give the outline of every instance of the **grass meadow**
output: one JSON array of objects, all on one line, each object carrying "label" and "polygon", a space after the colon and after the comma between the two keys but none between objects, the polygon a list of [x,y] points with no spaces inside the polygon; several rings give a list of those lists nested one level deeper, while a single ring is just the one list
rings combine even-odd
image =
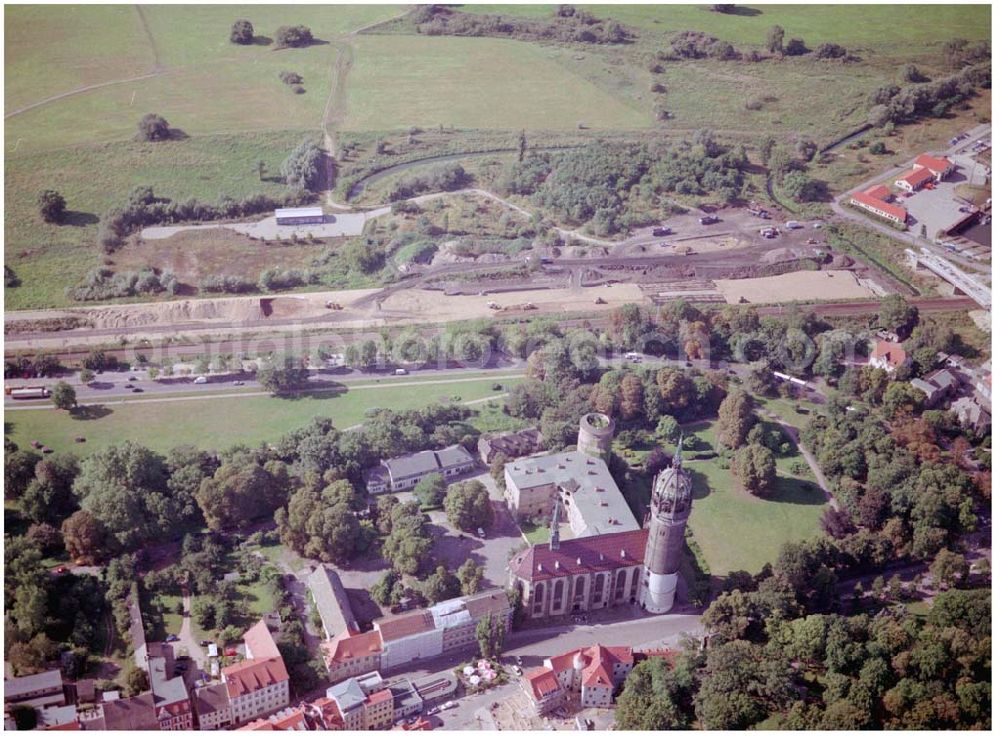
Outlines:
[{"label": "grass meadow", "polygon": [[[254,445],[275,441],[287,432],[303,426],[316,416],[329,416],[340,429],[363,422],[369,408],[415,409],[439,402],[476,400],[498,394],[493,387],[497,380],[482,380],[454,385],[431,385],[424,390],[411,386],[345,389],[338,394],[278,398],[266,396],[179,400],[167,402],[90,406],[89,418],[79,418],[58,410],[5,410],[5,433],[21,447],[27,448],[32,440],[37,440],[57,451],[72,451],[82,456],[110,444],[131,440],[163,453],[184,442],[208,449],[224,449],[236,444]],[[73,442],[78,435],[87,439],[84,443]],[[504,387],[509,386],[518,380],[504,380]]]}]

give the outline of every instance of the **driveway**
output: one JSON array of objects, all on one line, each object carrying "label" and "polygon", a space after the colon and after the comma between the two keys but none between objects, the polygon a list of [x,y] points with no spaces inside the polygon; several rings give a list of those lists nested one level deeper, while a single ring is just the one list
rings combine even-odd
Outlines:
[{"label": "driveway", "polygon": [[183,601],[184,614],[180,630],[178,634],[179,640],[173,643],[175,655],[185,651],[200,668],[207,669],[207,655],[193,634],[191,615],[191,607],[192,599],[189,591],[183,591]]}]

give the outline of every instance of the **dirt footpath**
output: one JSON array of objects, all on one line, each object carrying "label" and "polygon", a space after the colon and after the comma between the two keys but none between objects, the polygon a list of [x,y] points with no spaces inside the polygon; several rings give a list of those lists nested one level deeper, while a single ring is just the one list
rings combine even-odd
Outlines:
[{"label": "dirt footpath", "polygon": [[742,299],[750,303],[774,303],[800,301],[848,299],[868,299],[877,297],[873,291],[860,283],[853,272],[846,270],[821,270],[817,271],[798,271],[777,276],[736,280],[715,280],[716,287],[725,297],[727,302],[732,304],[739,303]]}]

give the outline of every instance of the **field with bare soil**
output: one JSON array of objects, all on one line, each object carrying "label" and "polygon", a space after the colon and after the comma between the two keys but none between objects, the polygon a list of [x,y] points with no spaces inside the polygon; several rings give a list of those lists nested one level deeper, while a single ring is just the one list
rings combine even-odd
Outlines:
[{"label": "field with bare soil", "polygon": [[854,273],[846,270],[795,271],[779,276],[738,280],[715,280],[716,287],[725,296],[727,303],[738,303],[744,301],[751,303],[768,303],[800,301],[850,299],[862,299],[875,297],[874,292],[860,283]]}]

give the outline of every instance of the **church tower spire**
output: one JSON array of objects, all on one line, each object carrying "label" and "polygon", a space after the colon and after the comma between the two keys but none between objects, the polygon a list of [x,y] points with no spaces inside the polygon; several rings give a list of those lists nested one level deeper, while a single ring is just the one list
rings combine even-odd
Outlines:
[{"label": "church tower spire", "polygon": [[683,469],[682,448],[683,438],[681,434],[678,441],[672,465],[659,473],[655,479],[650,505],[649,524],[640,602],[645,609],[652,613],[664,613],[672,609],[684,547],[686,524],[691,511],[692,489],[690,474]]}]

